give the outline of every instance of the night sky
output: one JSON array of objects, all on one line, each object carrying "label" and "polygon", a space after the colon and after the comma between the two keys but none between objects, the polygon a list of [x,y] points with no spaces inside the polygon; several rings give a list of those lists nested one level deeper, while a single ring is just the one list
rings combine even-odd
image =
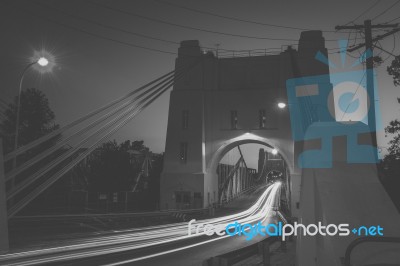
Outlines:
[{"label": "night sky", "polygon": [[[57,123],[64,125],[150,81],[173,69],[179,41],[198,39],[202,46],[212,48],[218,43],[221,49],[248,50],[252,49],[279,48],[283,45],[296,44],[302,30],[267,26],[231,20],[196,12],[154,0],[138,1],[65,1],[7,1],[1,0],[0,5],[1,58],[0,62],[1,80],[1,97],[9,102],[18,92],[19,75],[36,51],[44,49],[54,55],[56,64],[50,73],[41,74],[31,69],[24,81],[24,88],[33,87],[40,89],[48,96],[51,106],[55,113]],[[299,28],[333,31],[335,26],[345,24],[355,19],[377,1],[373,0],[362,1],[213,1],[164,0],[174,4],[239,19]],[[116,140],[144,140],[146,145],[156,152],[164,151],[169,99],[168,92],[115,135]],[[394,87],[392,79],[386,72],[386,67],[393,58],[389,58],[377,69],[380,94],[380,102],[383,124],[399,116],[400,105],[397,104],[396,97],[400,97],[399,87]],[[397,1],[381,1],[358,19],[355,23],[362,23],[364,19],[373,18],[381,13],[372,23],[383,23],[398,17],[400,13],[400,3],[382,13]],[[174,26],[105,8],[96,3],[131,13],[186,26],[230,34],[242,35],[249,37],[230,36]],[[336,40],[346,38],[354,39],[356,34],[324,32],[324,37],[328,40]],[[392,36],[380,42],[384,49],[399,54],[399,48],[394,48],[395,41]],[[381,132],[378,140],[380,146],[387,146],[387,140]],[[337,41],[326,41],[327,48],[337,48]],[[340,60],[338,54],[330,54],[330,59],[337,62]],[[128,31],[156,39],[146,38],[122,32]],[[291,39],[286,41],[259,39],[266,38]],[[156,50],[148,50],[134,46],[139,46]],[[362,41],[359,34],[356,43]],[[383,60],[389,55],[382,53]],[[352,56],[357,56],[359,52],[354,52]],[[101,27],[99,23],[109,27]]]}]

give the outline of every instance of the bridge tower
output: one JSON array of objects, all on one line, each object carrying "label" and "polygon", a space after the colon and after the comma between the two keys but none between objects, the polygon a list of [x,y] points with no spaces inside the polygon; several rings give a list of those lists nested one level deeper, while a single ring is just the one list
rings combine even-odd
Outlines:
[{"label": "bridge tower", "polygon": [[292,198],[291,206],[293,215],[296,215],[299,198],[301,172],[294,161],[295,155],[301,147],[292,140],[289,111],[285,108],[281,110],[277,105],[278,101],[287,103],[286,80],[295,77],[330,74],[328,66],[316,60],[315,56],[318,51],[326,55],[325,41],[320,31],[307,31],[301,33],[297,51],[290,47],[279,54],[238,57],[217,57],[211,52],[203,52],[197,40],[182,41],[178,53],[175,65],[176,70],[197,61],[199,62],[185,74],[184,78],[177,82],[171,92],[163,174],[161,178],[161,209],[175,209],[178,205],[190,208],[206,207],[218,200],[217,164],[224,154],[237,145],[248,143],[264,144],[277,149],[290,170]]}]

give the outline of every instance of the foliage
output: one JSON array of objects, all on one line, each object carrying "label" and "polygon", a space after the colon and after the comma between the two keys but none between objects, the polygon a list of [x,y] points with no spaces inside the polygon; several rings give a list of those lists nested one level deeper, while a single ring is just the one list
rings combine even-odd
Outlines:
[{"label": "foliage", "polygon": [[[18,145],[19,147],[27,144],[59,128],[59,125],[55,123],[55,114],[50,108],[48,99],[42,91],[34,88],[21,91],[19,128],[18,139]],[[5,154],[14,150],[15,140],[18,96],[16,96],[13,103],[9,104],[4,113],[5,118],[0,125],[1,133],[3,141],[3,152]],[[53,144],[57,137],[55,137],[20,156],[19,155],[18,162],[25,161],[28,159],[44,150]],[[10,161],[6,166],[6,170],[10,168]]]},{"label": "foliage", "polygon": [[400,56],[396,56],[394,60],[392,61],[391,65],[387,67],[387,72],[391,75],[393,76],[393,82],[395,86],[399,86],[400,84]]},{"label": "foliage", "polygon": [[[390,121],[389,125],[385,128],[385,133],[388,134],[393,134],[394,136],[389,142],[388,154],[386,159],[395,159],[396,157],[400,157],[400,121],[397,119],[393,119],[395,120]],[[400,97],[398,100],[400,104]]]},{"label": "foliage", "polygon": [[[396,160],[400,158],[400,121],[397,119],[393,119],[395,120],[390,121],[389,125],[385,129],[385,133],[393,135],[393,138],[389,142],[388,154],[385,158],[385,162],[388,163],[391,161]],[[400,86],[400,56],[396,56],[395,58],[387,69],[388,73],[393,76],[393,81],[395,86]],[[400,97],[397,100],[400,105]]]},{"label": "foliage", "polygon": [[[383,169],[381,172],[384,177],[382,181],[389,195],[392,199],[399,211],[400,211],[400,194],[398,193],[398,189],[400,185],[400,123],[399,119],[395,119],[390,121],[389,125],[385,127],[385,133],[393,136],[389,142],[388,153],[385,157],[382,164],[381,168]],[[387,69],[388,73],[393,76],[393,81],[395,86],[400,86],[400,56],[396,56],[389,67]],[[397,100],[400,105],[400,97]]]},{"label": "foliage", "polygon": [[[110,192],[131,191],[136,181],[138,174],[142,171],[142,167],[146,152],[150,151],[143,143],[143,141],[135,141],[131,142],[128,140],[118,145],[115,140],[104,143],[98,148],[88,157],[87,166],[89,169],[88,181],[89,179],[89,190],[93,192]],[[151,159],[156,163],[152,163],[152,167],[149,178],[148,176],[150,186],[157,185],[154,184],[155,180],[160,175],[162,166],[160,155],[150,153]],[[143,184],[139,188],[142,190],[147,189]]]}]

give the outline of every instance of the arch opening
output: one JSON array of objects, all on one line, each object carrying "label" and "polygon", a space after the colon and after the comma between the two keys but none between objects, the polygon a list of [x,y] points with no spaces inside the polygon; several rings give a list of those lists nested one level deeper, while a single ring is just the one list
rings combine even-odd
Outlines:
[{"label": "arch opening", "polygon": [[237,139],[233,141],[225,143],[217,150],[212,159],[210,165],[210,169],[211,173],[215,173],[218,180],[218,200],[221,205],[228,202],[263,185],[269,185],[273,182],[281,182],[283,188],[280,196],[281,200],[280,208],[286,213],[290,215],[290,171],[289,166],[284,156],[279,150],[279,148],[259,139],[253,139],[247,134],[244,135],[250,138]]}]

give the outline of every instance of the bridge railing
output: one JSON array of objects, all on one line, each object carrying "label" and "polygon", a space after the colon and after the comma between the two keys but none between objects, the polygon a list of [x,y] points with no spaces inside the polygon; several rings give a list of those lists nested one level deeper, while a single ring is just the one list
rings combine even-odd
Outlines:
[{"label": "bridge railing", "polygon": [[344,260],[344,265],[347,266],[351,266],[351,254],[355,247],[356,247],[361,244],[368,242],[385,243],[393,243],[400,244],[400,237],[362,237],[356,239],[350,243],[346,250]]},{"label": "bridge railing", "polygon": [[253,256],[257,255],[262,255],[263,259],[263,265],[270,265],[270,259],[272,255],[271,252],[271,246],[279,241],[278,237],[269,237],[257,243],[241,248],[210,258],[204,261],[203,265],[209,266],[213,265],[234,265]]},{"label": "bridge railing", "polygon": [[259,185],[255,185],[253,186],[248,188],[244,190],[243,190],[240,192],[229,198],[225,198],[222,200],[220,205],[222,205],[226,204],[235,199],[236,199],[241,196],[255,190],[258,186]]},{"label": "bridge railing", "polygon": [[187,214],[201,213],[207,211],[207,208],[201,208],[199,209],[172,209],[160,211],[150,212],[121,213],[107,213],[103,214],[101,213],[97,214],[93,213],[81,214],[52,215],[35,215],[15,216],[10,219],[15,220],[31,220],[29,221],[38,220],[42,221],[47,220],[64,220],[68,219],[69,220],[91,218],[99,217],[108,218],[116,218],[121,217],[125,218],[130,217],[132,218],[137,217],[143,218],[144,217],[155,217],[168,216],[172,214],[177,212]]},{"label": "bridge railing", "polygon": [[214,49],[207,47],[202,47],[203,52],[206,53],[212,53],[215,57],[220,58],[228,58],[249,57],[264,56],[273,55],[277,55],[286,50],[290,47],[296,49],[298,45],[296,44],[291,44],[289,45],[281,45],[281,47],[269,48],[254,49],[244,50],[240,50],[220,49],[216,48]]}]

